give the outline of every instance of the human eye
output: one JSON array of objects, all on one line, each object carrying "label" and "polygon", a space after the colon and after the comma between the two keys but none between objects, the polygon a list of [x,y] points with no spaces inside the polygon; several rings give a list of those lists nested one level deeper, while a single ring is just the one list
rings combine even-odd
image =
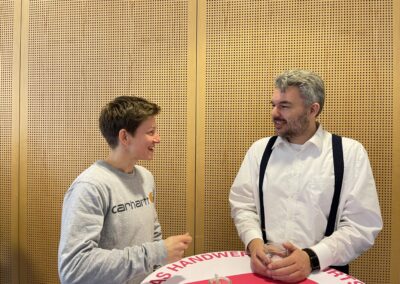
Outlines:
[{"label": "human eye", "polygon": [[156,135],[157,132],[155,128],[150,129],[147,133],[148,133],[148,135],[152,136]]},{"label": "human eye", "polygon": [[290,104],[284,103],[282,105],[281,103],[279,107],[282,109],[289,109],[290,108]]}]

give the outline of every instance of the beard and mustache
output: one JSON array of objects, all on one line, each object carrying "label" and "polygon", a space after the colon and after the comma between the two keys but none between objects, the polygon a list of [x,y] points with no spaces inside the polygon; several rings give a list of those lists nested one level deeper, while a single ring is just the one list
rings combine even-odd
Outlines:
[{"label": "beard and mustache", "polygon": [[295,118],[290,119],[286,119],[282,117],[273,117],[272,119],[275,129],[275,131],[276,135],[281,136],[279,137],[285,138],[290,142],[292,139],[301,135],[306,131],[309,126],[310,122],[309,118],[308,120],[307,112],[303,112],[301,115]]}]

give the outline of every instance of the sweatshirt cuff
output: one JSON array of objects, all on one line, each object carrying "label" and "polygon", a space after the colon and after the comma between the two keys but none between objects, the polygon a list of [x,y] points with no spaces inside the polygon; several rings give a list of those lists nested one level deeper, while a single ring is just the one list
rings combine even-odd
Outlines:
[{"label": "sweatshirt cuff", "polygon": [[164,240],[161,240],[153,242],[144,244],[146,248],[147,252],[147,270],[153,270],[154,267],[167,264],[167,252],[166,248],[164,244]]},{"label": "sweatshirt cuff", "polygon": [[309,248],[311,249],[315,252],[318,257],[319,262],[321,271],[328,267],[329,266],[333,263],[332,255],[328,246],[321,242]]},{"label": "sweatshirt cuff", "polygon": [[167,250],[164,243],[164,240],[160,240],[155,243],[160,247],[157,247],[158,251],[160,251],[159,257],[160,257],[158,264],[165,265],[168,263],[167,260]]}]

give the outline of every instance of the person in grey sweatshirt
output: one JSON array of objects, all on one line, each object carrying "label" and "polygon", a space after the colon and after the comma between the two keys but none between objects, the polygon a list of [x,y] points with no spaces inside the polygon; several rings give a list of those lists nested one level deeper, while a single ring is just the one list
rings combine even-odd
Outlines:
[{"label": "person in grey sweatshirt", "polygon": [[110,148],[108,158],[95,162],[78,176],[65,194],[62,213],[61,234],[58,253],[58,270],[61,283],[139,283],[157,267],[181,259],[192,240],[188,233],[163,239],[160,225],[155,208],[154,197],[155,182],[152,174],[145,168],[136,164],[140,160],[152,160],[155,147],[161,140],[156,127],[156,116],[160,110],[159,106],[140,97],[122,96],[114,99],[102,109],[99,120],[99,127]]}]

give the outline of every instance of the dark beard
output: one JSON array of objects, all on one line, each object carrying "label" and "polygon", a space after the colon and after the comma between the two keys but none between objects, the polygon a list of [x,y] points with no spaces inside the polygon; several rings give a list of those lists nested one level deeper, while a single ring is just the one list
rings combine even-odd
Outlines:
[{"label": "dark beard", "polygon": [[304,133],[307,128],[309,124],[309,120],[307,116],[307,115],[306,111],[297,121],[294,121],[289,124],[287,124],[289,129],[284,133],[283,133],[280,135],[281,137],[286,139],[290,142],[292,138],[294,138]]}]

